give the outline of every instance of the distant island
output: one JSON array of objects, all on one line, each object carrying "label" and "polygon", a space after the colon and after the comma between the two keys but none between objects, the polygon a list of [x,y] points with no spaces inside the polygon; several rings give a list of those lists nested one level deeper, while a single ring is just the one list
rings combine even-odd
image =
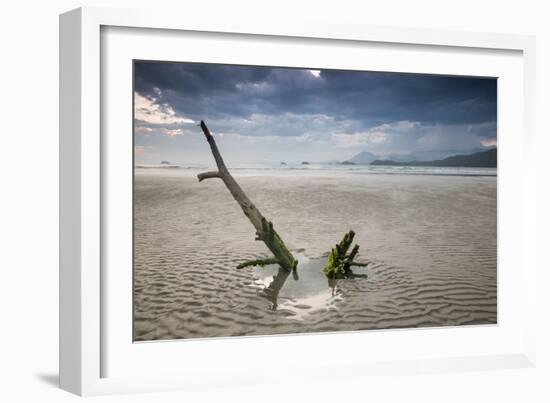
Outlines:
[{"label": "distant island", "polygon": [[497,168],[497,149],[495,148],[489,150],[466,155],[454,155],[441,160],[425,161],[398,162],[390,160],[375,160],[369,165],[386,166],[424,166],[447,167],[462,167],[493,168]]},{"label": "distant island", "polygon": [[309,165],[311,164],[307,161],[303,161],[302,160],[301,165]]},{"label": "distant island", "polygon": [[139,165],[135,165],[135,168],[140,169],[180,169],[181,167],[177,165],[169,165],[165,164],[155,165],[141,165],[137,164]]},{"label": "distant island", "polygon": [[358,164],[354,162],[347,160],[349,161],[345,161],[338,163],[341,165],[356,165]]}]

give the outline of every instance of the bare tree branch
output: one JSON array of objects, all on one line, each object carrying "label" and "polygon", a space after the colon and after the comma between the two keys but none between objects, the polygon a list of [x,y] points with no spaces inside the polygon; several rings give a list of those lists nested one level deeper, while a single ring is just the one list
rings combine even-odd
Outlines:
[{"label": "bare tree branch", "polygon": [[209,178],[218,177],[222,180],[234,198],[241,207],[245,215],[256,229],[256,239],[263,241],[268,248],[270,250],[281,267],[288,271],[295,270],[298,262],[290,252],[274,228],[273,223],[266,219],[250,200],[229,172],[218,149],[217,145],[214,138],[211,134],[204,121],[201,121],[201,128],[209,144],[219,172],[208,172],[198,175],[199,181]]},{"label": "bare tree branch", "polygon": [[221,180],[221,176],[219,172],[217,171],[211,171],[207,172],[201,173],[197,175],[198,177],[199,182],[200,182],[205,179],[214,178],[220,178]]}]

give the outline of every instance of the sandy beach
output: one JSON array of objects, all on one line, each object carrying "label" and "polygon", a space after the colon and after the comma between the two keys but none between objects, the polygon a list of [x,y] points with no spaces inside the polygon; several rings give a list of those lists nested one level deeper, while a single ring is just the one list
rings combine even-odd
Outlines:
[{"label": "sandy beach", "polygon": [[[241,261],[269,255],[264,244],[254,240],[254,229],[221,181],[214,179],[199,183],[194,176],[171,173],[149,173],[136,170],[134,193],[134,334],[137,341],[151,340],[358,330],[430,326],[447,326],[497,323],[497,224],[497,176],[392,175],[307,175],[234,176],[264,215],[275,224],[277,231],[300,262],[298,267],[299,281],[287,277],[275,298],[264,290],[272,283],[277,267],[235,269]],[[361,259],[371,264],[355,271],[368,277],[342,280],[330,286],[321,271],[326,255],[349,229],[355,230]]]}]

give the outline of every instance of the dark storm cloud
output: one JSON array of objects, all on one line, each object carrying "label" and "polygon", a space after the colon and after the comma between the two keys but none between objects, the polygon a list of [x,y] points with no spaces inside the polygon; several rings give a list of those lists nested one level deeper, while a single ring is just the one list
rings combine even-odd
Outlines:
[{"label": "dark storm cloud", "polygon": [[[476,78],[387,73],[322,70],[318,78],[307,70],[183,63],[135,62],[135,91],[143,96],[156,98],[159,102],[168,104],[178,113],[198,120],[228,117],[245,119],[254,114],[278,115],[288,113],[299,115],[328,115],[336,120],[361,122],[361,127],[366,128],[397,121],[410,121],[434,125],[496,123],[496,80]],[[484,130],[479,136],[492,135]]]},{"label": "dark storm cloud", "polygon": [[327,94],[335,94],[346,99],[350,106],[350,113],[356,118],[371,115],[383,123],[384,121],[407,120],[433,124],[477,123],[494,120],[496,116],[496,80],[474,78],[385,73],[364,73],[325,71],[324,74],[327,79]]},{"label": "dark storm cloud", "polygon": [[368,151],[380,157],[399,156],[403,158],[436,159],[460,152],[467,153],[496,146],[496,79],[490,79],[409,74],[276,68],[184,63],[136,62],[134,104],[135,144],[139,151],[138,161],[170,160],[203,162],[210,161],[209,151],[201,141],[201,130],[197,126],[198,121],[205,120],[229,157],[237,161],[321,161],[349,159],[361,151]]}]

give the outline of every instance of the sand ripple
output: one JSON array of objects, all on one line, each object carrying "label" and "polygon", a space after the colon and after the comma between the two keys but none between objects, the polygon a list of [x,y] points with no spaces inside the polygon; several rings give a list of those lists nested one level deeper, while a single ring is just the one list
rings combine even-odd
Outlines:
[{"label": "sand ripple", "polygon": [[[221,182],[213,180],[199,183],[192,178],[137,175],[135,184],[134,331],[136,340],[149,340],[391,328],[496,323],[496,178],[476,177],[405,177],[380,175],[343,178],[264,178],[237,178],[249,196],[266,216],[274,221],[278,231],[301,260],[299,282],[288,277],[275,302],[264,293],[276,272],[276,268],[235,270],[236,266],[244,260],[268,255],[265,246],[253,240],[253,229]],[[348,229],[354,229],[364,258],[372,262],[364,271],[369,277],[339,281],[332,290],[319,269],[328,251]]]}]

